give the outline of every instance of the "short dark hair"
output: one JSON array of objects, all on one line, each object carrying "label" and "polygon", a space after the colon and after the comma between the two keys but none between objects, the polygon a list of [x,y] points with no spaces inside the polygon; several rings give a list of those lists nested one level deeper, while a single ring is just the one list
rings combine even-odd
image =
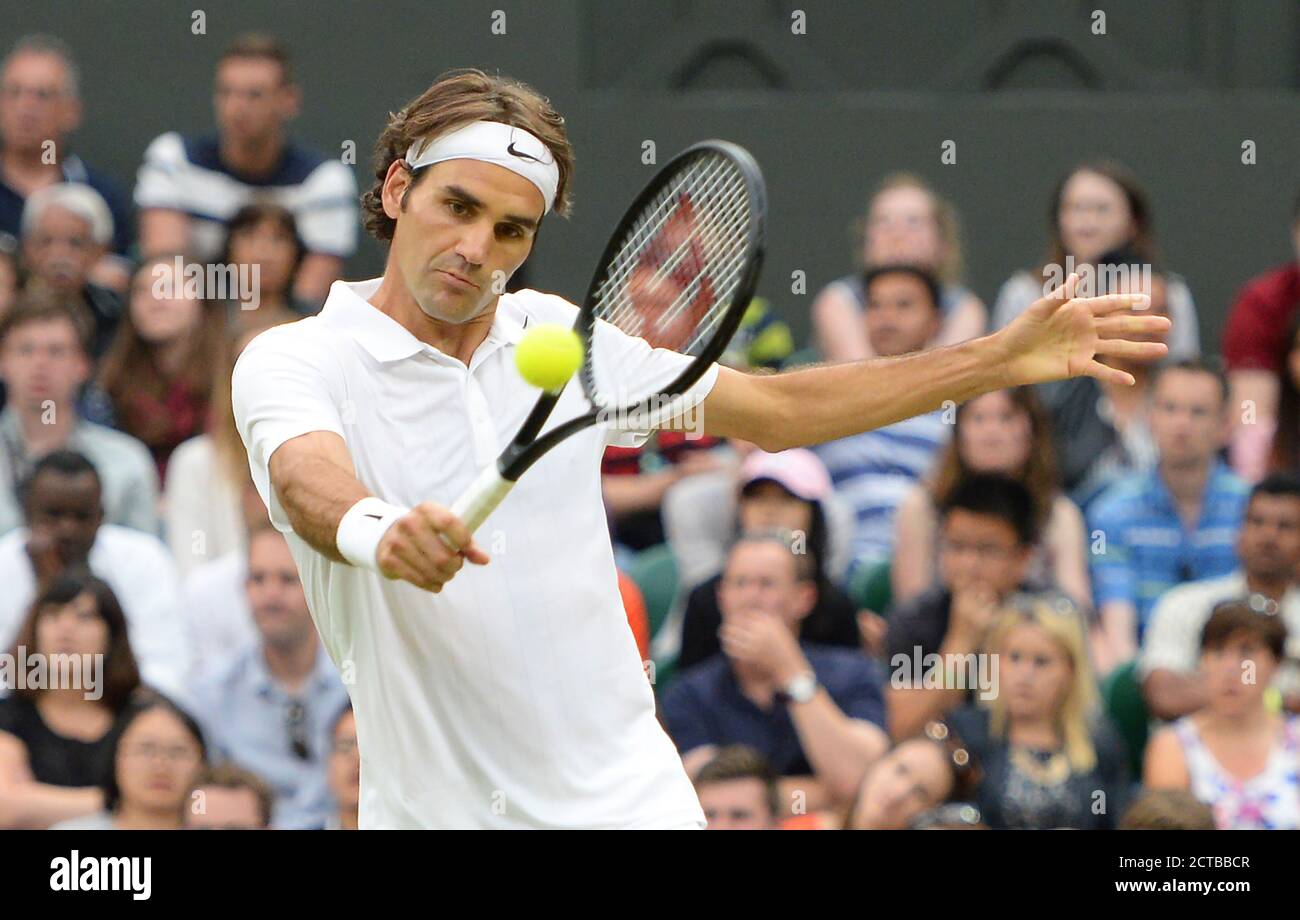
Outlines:
[{"label": "short dark hair", "polygon": [[235,237],[266,222],[274,223],[290,237],[295,250],[288,283],[292,285],[307,251],[300,234],[294,214],[282,205],[269,201],[255,201],[241,207],[225,224],[226,236],[220,260],[222,264],[232,264],[231,251]]},{"label": "short dark hair", "polygon": [[50,295],[26,291],[18,297],[12,308],[0,321],[0,346],[16,328],[33,323],[63,320],[72,325],[77,343],[85,355],[91,355],[94,332],[93,320],[84,304]]},{"label": "short dark hair", "polygon": [[[1200,644],[1201,650],[1211,650],[1221,648],[1237,633],[1248,633],[1266,646],[1277,661],[1283,661],[1287,632],[1286,626],[1276,608],[1276,603],[1257,594],[1249,598],[1228,600],[1217,604],[1203,627]],[[1271,605],[1272,612],[1266,612]]]},{"label": "short dark hair", "polygon": [[19,496],[21,504],[25,509],[33,485],[39,476],[46,473],[54,473],[65,476],[72,477],[88,474],[93,476],[102,489],[102,478],[93,463],[84,455],[76,451],[63,449],[50,452],[37,460],[30,471],[19,485]]},{"label": "short dark hair", "polygon": [[910,276],[922,282],[928,291],[933,309],[939,312],[941,304],[941,290],[935,274],[922,266],[908,263],[880,264],[867,270],[863,276],[863,291],[866,304],[870,302],[870,289],[875,280],[885,275],[901,274]]},{"label": "short dark hair", "polygon": [[1300,471],[1278,471],[1268,475],[1254,486],[1250,494],[1250,501],[1254,500],[1256,496],[1261,495],[1280,497],[1288,497],[1300,499]]},{"label": "short dark hair", "polygon": [[[107,583],[81,568],[70,568],[55,576],[31,604],[16,640],[14,650],[25,646],[30,652],[41,651],[36,642],[37,625],[41,617],[54,608],[64,607],[85,593],[94,599],[97,613],[108,628],[108,646],[104,656],[103,681],[101,701],[114,715],[122,711],[141,684],[137,661],[131,647],[127,620],[115,593]],[[45,691],[25,686],[12,690],[14,695],[34,701]]]},{"label": "short dark hair", "polygon": [[101,763],[105,810],[112,813],[121,802],[121,791],[117,776],[117,759],[122,740],[132,724],[140,717],[155,710],[163,710],[173,715],[180,721],[199,747],[201,763],[207,764],[207,746],[202,732],[196,720],[187,712],[168,698],[154,691],[147,691],[138,694],[125,709],[112,730],[109,740],[103,751],[104,759]]},{"label": "short dark hair", "polygon": [[247,789],[253,793],[257,799],[260,822],[264,828],[270,825],[274,801],[274,793],[271,787],[258,775],[233,763],[227,762],[215,767],[206,767],[192,786],[192,792],[206,787],[233,790]]},{"label": "short dark hair", "polygon": [[697,790],[712,784],[747,779],[756,779],[763,783],[766,802],[774,818],[781,814],[781,801],[775,773],[766,757],[753,748],[745,745],[735,744],[722,747],[697,773],[693,783]]},{"label": "short dark hair", "polygon": [[52,35],[39,33],[21,36],[0,62],[0,68],[6,67],[11,60],[21,55],[26,54],[57,57],[64,67],[67,75],[67,88],[69,95],[76,99],[79,95],[80,71],[70,46],[60,38]]},{"label": "short dark hair", "polygon": [[1166,362],[1159,365],[1155,373],[1152,383],[1153,389],[1164,374],[1170,371],[1181,371],[1205,374],[1214,378],[1220,390],[1221,404],[1226,404],[1229,396],[1229,382],[1222,365],[1216,358],[1203,356],[1185,358]]},{"label": "short dark hair", "polygon": [[1021,544],[1027,546],[1035,544],[1039,536],[1039,528],[1033,499],[1027,488],[1019,481],[1001,474],[987,473],[973,473],[962,476],[945,497],[940,507],[941,520],[955,510],[961,510],[976,514],[1000,518],[1014,529]]},{"label": "short dark hair", "polygon": [[218,60],[218,67],[229,59],[264,59],[273,61],[280,66],[282,74],[282,83],[293,84],[292,59],[287,46],[274,36],[264,33],[248,33],[236,37],[222,52]]}]

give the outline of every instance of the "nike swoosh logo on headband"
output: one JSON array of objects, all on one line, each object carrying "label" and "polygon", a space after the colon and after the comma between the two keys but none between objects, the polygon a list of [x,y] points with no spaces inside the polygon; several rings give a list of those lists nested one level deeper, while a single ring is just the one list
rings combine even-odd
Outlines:
[{"label": "nike swoosh logo on headband", "polygon": [[507,150],[508,153],[518,158],[525,159],[544,164],[544,161],[530,154],[516,149],[512,140],[508,145]]}]

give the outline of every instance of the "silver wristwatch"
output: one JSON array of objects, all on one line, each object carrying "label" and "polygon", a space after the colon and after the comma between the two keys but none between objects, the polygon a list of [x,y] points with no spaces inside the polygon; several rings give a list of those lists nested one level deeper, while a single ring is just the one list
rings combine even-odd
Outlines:
[{"label": "silver wristwatch", "polygon": [[781,691],[790,702],[803,704],[811,701],[816,695],[820,685],[813,671],[807,671],[790,680]]}]

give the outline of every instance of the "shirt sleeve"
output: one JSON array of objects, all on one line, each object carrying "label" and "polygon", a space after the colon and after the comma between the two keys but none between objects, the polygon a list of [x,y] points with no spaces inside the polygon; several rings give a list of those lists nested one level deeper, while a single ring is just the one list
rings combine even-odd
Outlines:
[{"label": "shirt sleeve", "polygon": [[[157,537],[161,528],[157,510],[159,505],[159,489],[157,469],[147,449],[140,444],[129,464],[130,475],[123,476],[123,486],[117,500],[119,507],[120,523]],[[128,463],[124,461],[123,466],[127,467]]]},{"label": "shirt sleeve", "polygon": [[104,199],[109,208],[114,226],[113,231],[112,252],[120,256],[126,256],[135,238],[133,214],[123,192],[114,180],[96,173],[88,173],[88,182]]},{"label": "shirt sleeve", "polygon": [[1269,309],[1263,293],[1261,279],[1257,278],[1246,285],[1238,295],[1231,308],[1222,335],[1222,352],[1229,371],[1246,370],[1278,370],[1278,360],[1283,330],[1269,320]]},{"label": "shirt sleeve", "polygon": [[1139,660],[1139,670],[1143,680],[1155,670],[1163,669],[1185,674],[1195,672],[1198,652],[1198,627],[1201,622],[1185,599],[1185,593],[1176,588],[1160,597],[1154,607],[1145,632]]},{"label": "shirt sleeve", "polygon": [[[883,730],[887,727],[883,691],[883,676],[872,660],[862,657],[848,663],[844,670],[843,685],[835,688],[832,698],[847,717],[872,723]],[[846,655],[856,654],[849,651]]]},{"label": "shirt sleeve", "polygon": [[922,635],[920,623],[924,613],[922,603],[929,597],[929,593],[924,593],[893,609],[887,617],[886,648],[886,661],[892,663],[897,655],[906,657],[909,667],[917,647],[921,647],[921,655],[933,652],[937,652],[937,648],[931,648]]},{"label": "shirt sleeve", "polygon": [[1137,577],[1132,566],[1131,550],[1126,541],[1127,534],[1112,502],[1103,502],[1089,517],[1089,533],[1101,532],[1102,538],[1100,550],[1091,553],[1091,570],[1093,582],[1095,604],[1099,611],[1103,605],[1112,601],[1123,601],[1137,606]]},{"label": "shirt sleeve", "polygon": [[346,258],[352,255],[357,248],[358,224],[358,193],[355,179],[351,170],[341,162],[329,160],[315,169],[303,184],[301,203],[294,211],[299,232],[308,251]]},{"label": "shirt sleeve", "polygon": [[269,462],[272,455],[286,441],[314,431],[327,431],[346,437],[339,406],[342,400],[333,383],[339,374],[328,351],[311,348],[305,332],[297,323],[265,331],[246,347],[236,364],[232,380],[232,399],[237,428],[246,447],[253,480],[277,527],[285,533],[291,530],[287,516],[276,500],[270,485]]},{"label": "shirt sleeve", "polygon": [[702,746],[719,743],[715,733],[711,730],[707,707],[691,681],[679,681],[672,686],[664,696],[662,707],[662,714],[665,728],[682,755]]},{"label": "shirt sleeve", "polygon": [[180,183],[181,174],[185,166],[184,144],[180,135],[174,131],[160,136],[150,143],[138,172],[134,196],[136,206],[141,209],[159,208],[186,210]]},{"label": "shirt sleeve", "polygon": [[129,632],[132,649],[140,664],[141,676],[147,684],[163,692],[182,705],[190,703],[188,680],[192,664],[191,654],[181,608],[179,576],[165,546],[154,538],[138,538],[132,548],[132,579],[140,579],[132,595],[140,599],[130,613]]},{"label": "shirt sleeve", "polygon": [[693,358],[667,349],[653,348],[643,339],[628,335],[610,323],[598,321],[593,334],[592,353],[598,356],[597,369],[608,372],[608,378],[598,374],[597,384],[614,407],[651,398],[650,412],[644,417],[619,416],[616,412],[602,422],[606,435],[606,443],[613,446],[636,447],[642,446],[654,430],[681,415],[689,437],[694,430],[702,436],[702,419],[696,409],[715,385],[718,374],[717,364],[711,365],[700,378],[683,393],[669,399],[655,398],[691,364]]},{"label": "shirt sleeve", "polygon": [[1170,360],[1200,357],[1201,351],[1198,314],[1189,288],[1183,279],[1173,276],[1168,279],[1166,293],[1169,315],[1172,322],[1172,328],[1168,346]]}]

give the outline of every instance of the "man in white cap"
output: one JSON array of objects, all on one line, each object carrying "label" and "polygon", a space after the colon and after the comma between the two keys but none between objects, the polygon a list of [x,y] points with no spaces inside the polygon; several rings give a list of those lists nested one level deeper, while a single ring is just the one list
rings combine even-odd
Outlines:
[{"label": "man in white cap", "polygon": [[[296,557],[315,623],[354,700],[361,765],[361,827],[703,827],[704,815],[674,748],[655,718],[654,699],[622,609],[600,492],[599,459],[607,444],[635,445],[650,433],[593,427],[548,452],[485,522],[477,542],[446,508],[512,438],[537,396],[513,368],[513,350],[527,324],[574,321],[578,308],[559,297],[528,290],[505,295],[505,283],[530,253],[546,214],[568,212],[573,159],[561,116],[534,90],[513,81],[468,70],[442,78],[390,119],[377,144],[375,182],[363,198],[364,224],[390,247],[383,277],[355,284],[334,283],[321,315],[263,333],[243,352],[233,378],[235,414],[258,488]],[[749,440],[770,451],[836,438],[1001,387],[1084,373],[1124,380],[1093,356],[1163,348],[1119,339],[1164,323],[1115,312],[1140,296],[1073,300],[1073,278],[1056,298],[1043,300],[997,336],[919,356],[757,377],[714,367],[680,400],[685,412],[703,401],[706,433]],[[688,359],[615,332],[610,335],[611,367],[624,367],[628,392],[650,392]],[[568,387],[551,418],[557,424],[588,409],[577,387]]]}]

